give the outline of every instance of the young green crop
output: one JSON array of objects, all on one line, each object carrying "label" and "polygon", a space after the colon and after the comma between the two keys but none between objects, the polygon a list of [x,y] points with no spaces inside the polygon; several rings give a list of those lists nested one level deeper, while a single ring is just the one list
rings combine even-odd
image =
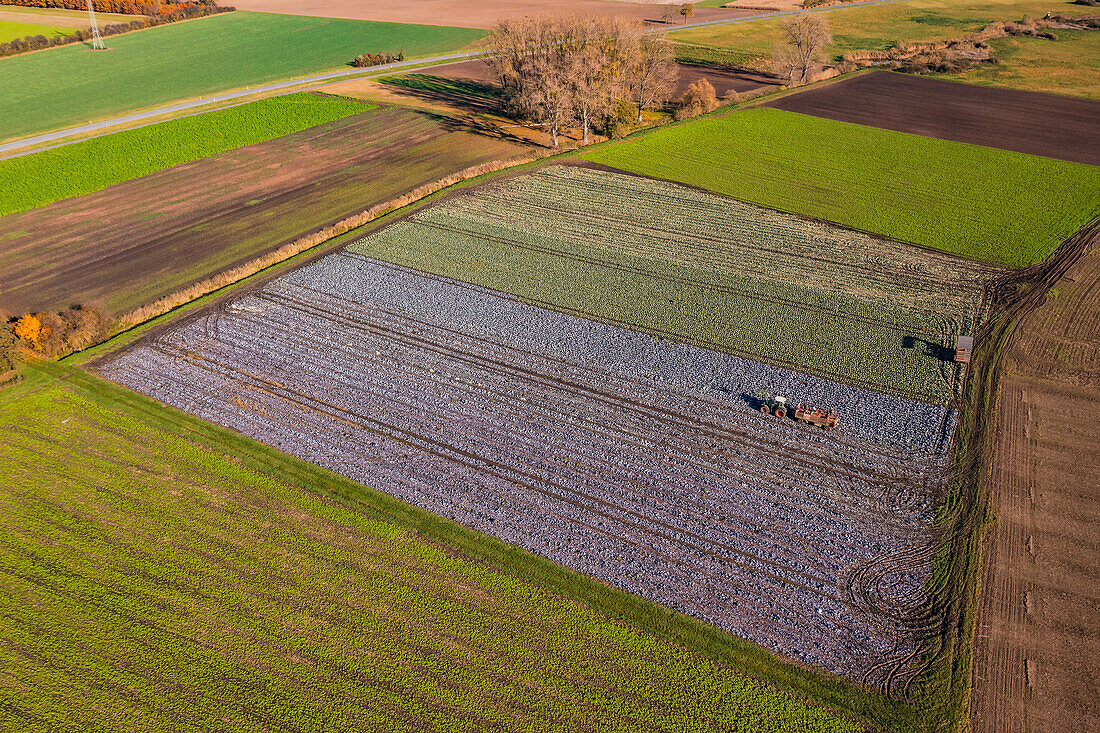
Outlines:
[{"label": "young green crop", "polygon": [[110,185],[232,149],[278,137],[373,109],[373,106],[354,101],[310,94],[291,94],[102,136],[24,156],[0,160],[0,215],[33,209],[51,202],[100,190]]},{"label": "young green crop", "polygon": [[833,121],[772,109],[753,109],[664,129],[583,154],[583,158],[624,170],[694,185],[748,202],[821,219],[966,257],[1017,268],[1043,261],[1063,240],[1100,213],[1100,167]]},{"label": "young green crop", "polygon": [[[11,730],[88,730],[134,728],[151,731],[258,730],[649,730],[855,733],[860,727],[638,627],[613,618],[591,600],[603,587],[563,568],[580,590],[577,600],[448,543],[439,527],[500,555],[521,552],[306,465],[80,373],[48,367],[32,370],[26,383],[0,392],[0,660],[0,721]],[[338,485],[343,500],[315,492],[326,485]]]}]

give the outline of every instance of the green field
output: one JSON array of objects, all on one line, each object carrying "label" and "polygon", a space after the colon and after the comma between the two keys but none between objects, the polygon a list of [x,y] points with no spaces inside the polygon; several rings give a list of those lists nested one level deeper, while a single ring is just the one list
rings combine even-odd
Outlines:
[{"label": "green field", "polygon": [[0,43],[7,42],[27,36],[42,35],[49,37],[55,35],[68,35],[72,33],[72,28],[38,24],[4,21],[0,21]]},{"label": "green field", "polygon": [[[1070,16],[1090,14],[1090,9],[1064,0],[975,0],[961,4],[953,0],[908,0],[902,3],[846,8],[831,7],[820,15],[830,26],[834,38],[829,50],[837,58],[846,51],[886,49],[899,42],[943,40],[978,31],[994,21],[1020,20],[1026,15],[1039,19],[1048,12]],[[1003,64],[991,66],[980,65],[958,76],[960,80],[1031,90],[1051,91],[1100,98],[1095,65],[1096,32],[1067,32],[1057,29],[1058,42],[1028,39],[1029,53],[1012,53],[1000,40],[992,44]],[[717,26],[674,32],[669,36],[677,42],[725,50],[741,65],[763,66],[782,39],[781,19],[763,19],[758,21]]]},{"label": "green field", "polygon": [[1064,239],[1100,213],[1100,167],[866,127],[771,109],[754,109],[666,128],[583,154],[582,158],[628,171],[690,184],[751,203],[816,218],[970,258],[1017,268],[1042,261]]},{"label": "green field", "polygon": [[955,394],[957,368],[941,358],[959,335],[973,334],[986,314],[981,282],[997,273],[992,269],[910,248],[897,253],[892,243],[658,181],[574,167],[555,166],[455,197],[421,211],[348,247],[353,252],[512,294],[521,301],[881,391],[932,402],[945,402]]},{"label": "green field", "polygon": [[783,684],[802,692],[845,691],[855,702],[888,717],[905,714],[898,706],[839,683],[822,682],[712,629],[305,463],[101,381],[70,365],[29,367],[26,382],[0,390],[0,661],[0,727],[9,730],[327,730],[858,731],[860,726],[751,680],[727,664],[755,654]]},{"label": "green field", "polygon": [[304,93],[270,98],[213,112],[170,120],[152,125],[102,136],[20,157],[0,160],[0,215],[37,208],[51,202],[96,191],[115,183],[243,146],[275,138],[376,108],[359,102]]},{"label": "green field", "polygon": [[220,91],[261,84],[341,67],[363,52],[404,51],[411,57],[451,52],[483,37],[483,30],[333,19],[237,11],[153,28],[109,38],[110,51],[92,52],[82,43],[0,60],[0,139],[31,134]]}]

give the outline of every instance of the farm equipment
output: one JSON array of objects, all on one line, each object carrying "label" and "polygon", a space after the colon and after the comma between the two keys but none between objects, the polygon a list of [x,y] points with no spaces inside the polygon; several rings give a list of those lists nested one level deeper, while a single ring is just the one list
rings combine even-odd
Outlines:
[{"label": "farm equipment", "polygon": [[[838,414],[830,409],[811,407],[799,403],[794,410],[793,417],[797,421],[811,424],[827,430],[835,428],[839,420]],[[780,418],[785,418],[788,413],[787,401],[785,397],[778,395],[773,396],[766,392],[758,391],[754,394],[760,403],[760,411],[765,414],[772,414]]]},{"label": "farm equipment", "polygon": [[773,396],[766,392],[761,391],[757,391],[755,395],[761,403],[759,410],[765,414],[773,414],[777,417],[782,418],[786,417],[787,409],[786,398],[778,395]]},{"label": "farm equipment", "polygon": [[795,410],[795,419],[801,422],[806,422],[827,430],[835,428],[838,422],[838,415],[830,409],[814,408],[804,406],[800,403]]}]

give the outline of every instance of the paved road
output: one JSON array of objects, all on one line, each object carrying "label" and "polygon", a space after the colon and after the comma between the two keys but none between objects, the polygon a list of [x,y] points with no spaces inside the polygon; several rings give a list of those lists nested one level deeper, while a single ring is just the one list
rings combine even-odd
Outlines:
[{"label": "paved road", "polygon": [[[103,135],[111,127],[249,96],[338,79],[349,76],[382,74],[413,66],[436,65],[476,57],[485,52],[474,51],[442,55],[381,65],[369,69],[351,68],[338,70],[201,98],[34,136],[19,139],[0,144],[0,159],[21,156],[37,151],[17,152],[22,148],[63,140],[69,137],[98,131]],[[739,18],[680,24],[656,28],[652,32],[668,32],[748,22],[766,18],[794,15],[805,11],[790,11],[766,12]],[[898,3],[906,0],[865,0],[815,9],[809,12],[824,12],[843,8]],[[78,141],[59,142],[58,146]]]}]

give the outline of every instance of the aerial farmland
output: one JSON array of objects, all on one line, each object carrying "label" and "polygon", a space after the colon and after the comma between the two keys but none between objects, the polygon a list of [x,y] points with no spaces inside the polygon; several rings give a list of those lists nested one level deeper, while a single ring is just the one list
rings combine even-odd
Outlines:
[{"label": "aerial farmland", "polygon": [[[1096,429],[1084,416],[1100,401],[1095,286],[1100,268],[1100,108],[1082,68],[1045,88],[1038,80],[1093,41],[1100,19],[1080,5],[1016,19],[1003,0],[990,0],[967,16],[925,0],[780,7],[587,0],[566,8],[536,0],[442,3],[185,3],[48,0],[25,7],[3,0],[0,20],[30,29],[0,45],[0,208],[0,730],[299,731],[810,731],[827,733],[1094,730],[1097,713]],[[784,38],[812,49],[797,60]]]}]

